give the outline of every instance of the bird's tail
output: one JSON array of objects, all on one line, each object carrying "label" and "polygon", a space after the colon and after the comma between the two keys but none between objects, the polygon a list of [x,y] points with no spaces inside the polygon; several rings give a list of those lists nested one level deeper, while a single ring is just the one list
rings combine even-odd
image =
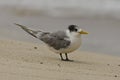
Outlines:
[{"label": "bird's tail", "polygon": [[29,29],[25,26],[15,23],[14,24],[20,27],[25,31],[31,35],[36,38],[38,38],[38,36],[37,36],[39,32],[43,32],[41,31],[36,31]]}]

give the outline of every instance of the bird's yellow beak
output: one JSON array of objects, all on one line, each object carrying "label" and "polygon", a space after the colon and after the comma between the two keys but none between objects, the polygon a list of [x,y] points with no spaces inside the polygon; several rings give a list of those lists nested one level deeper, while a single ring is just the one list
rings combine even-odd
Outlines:
[{"label": "bird's yellow beak", "polygon": [[88,34],[88,32],[81,30],[83,31],[78,32],[81,34]]}]

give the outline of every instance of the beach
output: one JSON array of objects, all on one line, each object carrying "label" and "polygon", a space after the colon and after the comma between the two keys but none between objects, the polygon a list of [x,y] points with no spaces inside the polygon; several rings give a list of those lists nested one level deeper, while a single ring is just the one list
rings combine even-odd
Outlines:
[{"label": "beach", "polygon": [[0,79],[3,80],[45,80],[97,80],[119,80],[120,78],[120,62],[119,64],[120,58],[116,56],[112,56],[103,54],[91,53],[93,52],[80,51],[78,50],[70,54],[69,55],[70,59],[74,60],[74,62],[71,62],[61,61],[58,54],[56,54],[50,51],[49,50],[44,44],[39,44],[27,42],[19,41],[15,40],[1,39],[0,42]]},{"label": "beach", "polygon": [[[89,2],[88,0],[51,0],[52,1],[38,0],[35,1],[31,0],[14,0],[10,1],[6,0],[0,0],[0,37],[0,80],[120,80],[120,36],[119,38],[120,30],[120,19],[119,12],[120,14],[119,8],[120,2],[117,0],[93,0]],[[61,61],[59,55],[51,52],[43,42],[35,38],[28,34],[19,27],[14,24],[17,23],[23,25],[33,30],[39,30],[47,32],[52,32],[60,30],[66,30],[68,26],[73,24],[78,26],[89,33],[88,35],[82,35],[82,46],[77,50],[69,54],[68,55],[71,60],[75,60],[73,62]]]}]

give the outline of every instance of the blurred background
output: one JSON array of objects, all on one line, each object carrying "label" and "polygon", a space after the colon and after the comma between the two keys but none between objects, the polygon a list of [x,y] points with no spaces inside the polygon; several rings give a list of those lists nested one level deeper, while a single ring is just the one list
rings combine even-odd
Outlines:
[{"label": "blurred background", "polygon": [[62,30],[66,29],[68,25],[73,24],[79,25],[80,27],[89,32],[89,35],[82,36],[83,38],[83,44],[80,50],[85,51],[89,51],[93,52],[109,54],[114,55],[119,55],[120,57],[120,0],[0,0],[0,38],[3,39],[11,39],[23,41],[38,43],[42,43],[39,40],[35,39],[31,36],[27,34],[22,30],[18,27],[13,24],[16,23],[17,23],[28,26],[30,28],[36,30],[40,29],[44,31],[50,31],[50,32],[58,30]]}]

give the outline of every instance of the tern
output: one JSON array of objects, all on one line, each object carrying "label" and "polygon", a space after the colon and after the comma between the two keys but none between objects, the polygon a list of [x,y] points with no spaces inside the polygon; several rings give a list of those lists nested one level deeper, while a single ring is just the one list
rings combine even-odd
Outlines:
[{"label": "tern", "polygon": [[[15,23],[15,25],[19,26],[20,27],[25,31],[34,37],[40,40],[46,44],[49,48],[50,50],[60,55],[61,60],[64,61],[71,61],[68,57],[68,55],[67,54],[72,52],[79,48],[81,45],[81,35],[84,34],[88,34],[88,32],[84,31],[76,25],[69,25],[67,29],[64,31],[48,32],[40,31],[40,30],[38,31],[32,30],[28,28],[25,26],[18,24]],[[63,54],[65,54],[65,58],[66,56],[65,60],[62,55]]]}]

